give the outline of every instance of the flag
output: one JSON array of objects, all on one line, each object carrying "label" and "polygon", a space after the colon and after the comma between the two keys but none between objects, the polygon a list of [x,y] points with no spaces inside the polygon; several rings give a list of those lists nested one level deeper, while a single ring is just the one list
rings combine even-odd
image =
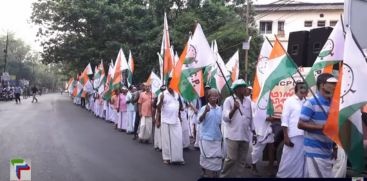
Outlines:
[{"label": "flag", "polygon": [[107,77],[106,82],[104,88],[103,99],[106,100],[110,100],[112,96],[112,77],[114,74],[114,66],[112,60],[111,63],[110,63]]},{"label": "flag", "polygon": [[71,77],[68,82],[66,88],[66,90],[69,90],[70,86],[72,86],[73,81],[74,83],[74,79],[75,78]]},{"label": "flag", "polygon": [[134,68],[135,66],[134,59],[133,59],[131,51],[129,51],[128,67],[128,75],[127,80],[128,86],[132,85],[133,78]]},{"label": "flag", "polygon": [[122,86],[123,77],[122,72],[123,70],[127,70],[128,68],[128,66],[125,55],[124,54],[122,48],[119,51],[118,55],[115,62],[114,69],[114,73],[112,77],[113,77],[112,82],[112,86],[113,90],[117,89]]},{"label": "flag", "polygon": [[163,43],[164,47],[163,56],[163,76],[164,84],[166,84],[166,82],[168,79],[170,74],[173,69],[173,56],[171,53],[171,49],[169,35],[168,25],[166,13],[164,15],[164,24],[163,35],[164,33],[163,40],[164,40]]},{"label": "flag", "polygon": [[204,92],[203,75],[202,69],[209,65],[214,65],[215,61],[214,55],[204,34],[200,24],[197,24],[196,29],[192,37],[188,42],[180,58],[179,62],[175,68],[170,86],[173,89],[181,93],[182,97],[187,101],[191,101],[199,97],[203,96]]},{"label": "flag", "polygon": [[161,83],[161,79],[152,71],[147,81],[147,83],[151,85],[151,89],[153,93],[157,96],[159,95],[160,91]]},{"label": "flag", "polygon": [[255,75],[253,87],[252,101],[255,102],[257,102],[258,97],[260,93],[261,87],[260,88],[261,85],[264,81],[265,72],[264,68],[265,69],[269,59],[270,54],[272,50],[272,46],[269,41],[265,40],[262,45],[260,53],[258,57],[258,58]]},{"label": "flag", "polygon": [[90,63],[88,63],[88,64],[82,73],[80,78],[79,81],[83,86],[87,83],[89,79],[88,75],[92,75],[93,73]]},{"label": "flag", "polygon": [[367,104],[367,95],[365,92],[367,89],[367,85],[364,80],[367,76],[367,61],[365,56],[349,28],[347,28],[344,49],[344,54],[341,75],[339,78],[339,82],[335,91],[327,122],[324,128],[324,133],[335,142],[343,147],[354,170],[360,172],[364,170],[364,159],[363,136],[362,122],[360,108],[366,104]]},{"label": "flag", "polygon": [[234,54],[229,60],[226,65],[226,68],[228,72],[230,72],[231,81],[233,82],[238,79],[239,75],[239,54],[238,49]]},{"label": "flag", "polygon": [[103,61],[100,61],[102,62],[98,65],[94,75],[94,79],[93,86],[95,89],[99,89],[99,87],[103,85],[105,83],[106,79],[104,68]]},{"label": "flag", "polygon": [[159,67],[160,73],[160,77],[163,78],[163,59],[161,55],[162,54],[157,53],[159,61]]},{"label": "flag", "polygon": [[[229,72],[228,72],[223,60],[220,55],[218,50],[218,46],[216,40],[214,40],[212,49],[213,49],[214,56],[216,57],[217,64],[210,65],[205,68],[204,77],[206,77],[206,84],[210,86],[211,88],[215,88],[221,92],[226,83],[230,78],[230,76]],[[219,65],[221,67],[218,67],[218,63]],[[222,72],[220,70],[221,68]],[[223,75],[222,73],[223,71]]]},{"label": "flag", "polygon": [[176,66],[179,60],[179,57],[177,51],[175,53],[174,59],[175,61],[174,66]]},{"label": "flag", "polygon": [[[258,57],[257,65],[256,69],[254,82],[253,87],[252,101],[256,103],[261,90],[261,85],[264,81],[265,70],[272,48],[272,46],[269,41],[265,40],[262,45],[260,53]],[[267,116],[266,109],[263,108],[261,109],[256,105],[254,117],[255,132],[259,135],[265,137],[267,133],[266,133],[268,125],[269,127],[270,122],[265,121],[265,120]]]},{"label": "flag", "polygon": [[[259,66],[265,65],[265,67],[262,67],[262,71],[261,79],[257,80],[263,81],[260,86],[261,90],[257,102],[257,107],[254,116],[254,122],[256,130],[255,129],[256,133],[262,136],[266,136],[267,132],[266,127],[267,129],[267,124],[271,124],[265,121],[267,115],[273,115],[274,111],[270,97],[270,93],[273,88],[282,80],[286,78],[290,77],[297,72],[297,68],[292,61],[293,61],[286,53],[286,52],[277,38],[272,49],[268,60],[265,59],[260,61],[265,61],[267,62],[258,63],[257,69],[261,68]],[[261,76],[257,74],[258,78]]]},{"label": "flag", "polygon": [[329,67],[329,71],[327,72],[332,73],[330,72],[330,68],[331,66],[331,71],[333,65],[343,60],[344,48],[344,37],[343,24],[341,20],[339,20],[335,27],[329,36],[326,42],[321,50],[312,67],[309,73],[305,78],[307,83],[309,87],[315,86],[316,84],[316,77],[323,72],[325,72],[325,68]]}]

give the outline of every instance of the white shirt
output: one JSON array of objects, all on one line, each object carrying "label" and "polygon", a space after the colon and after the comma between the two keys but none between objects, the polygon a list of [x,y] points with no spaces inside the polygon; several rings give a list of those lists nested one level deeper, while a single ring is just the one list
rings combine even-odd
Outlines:
[{"label": "white shirt", "polygon": [[293,95],[286,100],[283,105],[283,110],[281,120],[281,126],[287,127],[288,129],[288,135],[289,137],[293,137],[301,135],[304,135],[304,131],[298,128],[298,124],[300,116],[302,106],[306,99],[300,100],[298,96],[294,95]]},{"label": "white shirt", "polygon": [[129,91],[126,96],[126,101],[130,101],[131,102],[127,104],[127,111],[131,112],[135,112],[135,106],[132,102],[133,100],[133,96]]},{"label": "white shirt", "polygon": [[161,111],[161,121],[162,123],[171,124],[175,124],[180,122],[179,118],[178,117],[179,105],[178,96],[175,92],[173,96],[168,90],[165,90],[164,92],[159,95],[157,106],[160,103],[161,99],[161,94],[165,95],[164,96]]},{"label": "white shirt", "polygon": [[240,102],[239,98],[236,97],[236,101],[240,104],[239,110],[240,109],[242,113],[242,116],[239,111],[237,109],[230,120],[229,115],[232,109],[234,104],[234,100],[232,96],[225,98],[225,100],[223,106],[223,119],[225,127],[225,138],[236,141],[245,141],[249,142],[251,134],[250,130],[253,130],[253,128],[251,102],[248,98],[244,98],[243,103]]}]

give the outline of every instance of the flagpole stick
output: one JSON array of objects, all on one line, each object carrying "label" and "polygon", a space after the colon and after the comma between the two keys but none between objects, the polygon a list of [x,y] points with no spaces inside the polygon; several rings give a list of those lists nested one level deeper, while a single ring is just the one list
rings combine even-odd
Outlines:
[{"label": "flagpole stick", "polygon": [[[304,82],[311,93],[312,95],[315,99],[318,105],[322,110],[326,117],[328,116],[328,115],[325,110],[321,104],[319,100],[316,96],[312,89],[310,88],[312,87],[309,87],[307,82],[299,70],[299,67],[297,65],[290,56],[287,51],[283,51],[287,53],[285,54],[289,57],[290,57],[292,63],[295,68],[296,68],[297,72],[300,76],[303,82]],[[277,39],[277,37],[275,34],[275,38]],[[281,45],[283,49],[284,50],[284,47]],[[292,75],[291,76],[292,78]]]},{"label": "flagpole stick", "polygon": [[[225,80],[227,88],[231,91],[229,91],[234,100],[236,100],[230,87],[226,79],[225,78],[224,74],[218,62],[217,60],[216,63],[221,73],[224,80]],[[241,115],[242,117],[243,115],[241,109],[238,109]]]}]

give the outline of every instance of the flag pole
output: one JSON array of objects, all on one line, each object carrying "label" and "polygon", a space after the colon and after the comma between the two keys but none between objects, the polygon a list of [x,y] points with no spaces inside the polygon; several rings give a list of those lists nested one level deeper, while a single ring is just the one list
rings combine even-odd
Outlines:
[{"label": "flag pole", "polygon": [[[310,88],[312,87],[309,87],[307,82],[299,70],[299,67],[297,65],[290,56],[287,51],[283,51],[287,53],[285,54],[290,58],[293,65],[296,69],[298,74],[299,74],[303,82],[304,82],[311,93],[312,95],[315,99],[318,105],[322,110],[326,117],[329,115],[326,112],[326,111],[321,104],[319,100],[316,96],[312,89]],[[276,39],[277,41],[278,39],[276,35],[274,35]],[[284,47],[280,44],[283,50],[284,50]],[[292,78],[292,75],[291,76]]]},{"label": "flag pole", "polygon": [[[217,55],[216,57],[216,63],[222,75],[222,76],[226,83],[227,88],[228,88],[230,93],[234,100],[235,100],[235,98],[231,89],[226,79],[226,77],[225,77],[223,72],[217,60]],[[242,117],[242,115],[243,115],[241,111],[241,109],[238,109]]]}]

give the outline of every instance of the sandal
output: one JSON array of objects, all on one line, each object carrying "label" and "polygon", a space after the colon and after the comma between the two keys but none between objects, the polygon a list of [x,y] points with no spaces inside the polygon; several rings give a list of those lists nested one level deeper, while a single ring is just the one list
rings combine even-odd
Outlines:
[{"label": "sandal", "polygon": [[169,165],[170,163],[170,161],[166,160],[163,161],[164,164]]}]

